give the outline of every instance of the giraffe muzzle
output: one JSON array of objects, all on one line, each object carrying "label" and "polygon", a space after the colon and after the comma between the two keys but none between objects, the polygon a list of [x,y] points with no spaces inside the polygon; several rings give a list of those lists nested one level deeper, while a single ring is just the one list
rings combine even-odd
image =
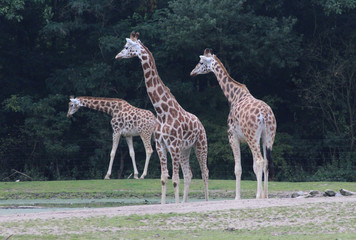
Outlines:
[{"label": "giraffe muzzle", "polygon": [[191,77],[193,77],[197,76],[197,73],[193,70],[190,74]]}]

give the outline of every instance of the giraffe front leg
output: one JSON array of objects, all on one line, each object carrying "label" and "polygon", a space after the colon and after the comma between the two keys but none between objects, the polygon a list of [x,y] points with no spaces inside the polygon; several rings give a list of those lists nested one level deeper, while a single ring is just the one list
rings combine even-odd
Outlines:
[{"label": "giraffe front leg", "polygon": [[120,138],[120,134],[116,132],[114,132],[113,135],[113,144],[110,156],[110,161],[108,170],[106,175],[104,179],[110,179],[110,176],[112,171],[112,167],[116,152]]},{"label": "giraffe front leg", "polygon": [[141,179],[145,179],[143,178],[147,175],[148,167],[151,155],[152,155],[153,151],[151,144],[151,133],[147,134],[141,134],[141,138],[144,144],[146,154],[146,158],[145,163],[144,170],[140,178]]},{"label": "giraffe front leg", "polygon": [[234,171],[236,179],[236,191],[235,200],[237,200],[241,199],[240,193],[241,179],[242,169],[241,164],[241,160],[240,143],[236,135],[232,133],[229,132],[229,139],[230,145],[232,149],[234,157],[235,165]]},{"label": "giraffe front leg", "polygon": [[129,153],[132,160],[132,162],[134,170],[134,178],[137,179],[138,179],[138,172],[135,160],[135,154],[133,146],[133,141],[132,136],[127,136],[126,139],[129,149]]},{"label": "giraffe front leg", "polygon": [[169,177],[167,163],[167,153],[166,148],[157,141],[157,139],[160,137],[156,136],[156,149],[160,160],[161,170],[161,183],[162,187],[161,196],[161,204],[165,204],[166,200],[166,194],[168,178]]},{"label": "giraffe front leg", "polygon": [[175,202],[178,203],[179,203],[179,187],[180,183],[179,172],[180,154],[179,150],[177,149],[172,149],[170,150],[172,161],[172,168],[173,170],[172,179],[175,195]]}]

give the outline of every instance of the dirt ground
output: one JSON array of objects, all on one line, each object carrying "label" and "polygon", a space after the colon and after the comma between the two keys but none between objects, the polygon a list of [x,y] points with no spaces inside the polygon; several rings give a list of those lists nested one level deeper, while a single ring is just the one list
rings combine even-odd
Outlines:
[{"label": "dirt ground", "polygon": [[53,212],[54,211],[47,212],[20,214],[15,214],[0,216],[0,223],[19,222],[30,220],[41,219],[45,220],[48,219],[68,219],[77,217],[82,218],[102,216],[112,217],[117,216],[125,216],[133,214],[139,215],[165,213],[184,213],[217,211],[235,209],[253,209],[273,207],[300,206],[316,203],[336,203],[340,202],[347,203],[354,203],[356,206],[356,195],[346,197],[328,197],[306,198],[282,198],[260,199],[245,199],[236,201],[232,200],[201,202],[190,202],[183,204],[170,204],[162,205],[158,204],[152,205],[146,205],[126,206],[120,207],[100,208],[77,210],[69,210]]}]

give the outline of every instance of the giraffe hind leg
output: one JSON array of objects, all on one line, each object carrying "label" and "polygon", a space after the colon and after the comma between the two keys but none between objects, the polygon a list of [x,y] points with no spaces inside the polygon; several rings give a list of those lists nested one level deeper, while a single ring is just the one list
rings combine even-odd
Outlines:
[{"label": "giraffe hind leg", "polygon": [[151,155],[152,155],[153,151],[151,144],[151,137],[152,133],[148,133],[150,134],[142,134],[141,137],[142,141],[143,141],[146,153],[146,158],[145,163],[144,170],[140,178],[141,179],[145,179],[143,178],[147,175],[148,167]]},{"label": "giraffe hind leg", "polygon": [[104,179],[108,180],[110,177],[112,171],[112,167],[114,160],[116,152],[119,142],[120,138],[120,134],[116,132],[114,132],[113,135],[113,144],[112,149],[110,155],[110,161],[107,173]]},{"label": "giraffe hind leg", "polygon": [[259,143],[258,141],[254,142],[252,141],[248,141],[248,144],[252,153],[253,157],[253,169],[256,176],[257,184],[257,189],[256,198],[263,198],[263,194],[262,179],[264,163],[264,160],[261,153]]},{"label": "giraffe hind leg", "polygon": [[207,146],[196,145],[194,148],[196,156],[197,159],[200,166],[202,178],[203,179],[205,195],[205,200],[207,201],[209,200],[208,185],[209,172],[207,164]]},{"label": "giraffe hind leg", "polygon": [[135,154],[133,146],[133,141],[132,136],[127,136],[126,139],[129,149],[129,153],[132,160],[132,162],[134,170],[134,178],[137,179],[138,179],[138,172],[135,159]]},{"label": "giraffe hind leg", "polygon": [[257,182],[257,188],[256,199],[264,198],[263,197],[263,193],[262,180],[263,164],[263,160],[258,158],[257,159],[256,161],[254,157],[254,161],[253,168],[256,176]]},{"label": "giraffe hind leg", "polygon": [[188,194],[192,177],[192,174],[191,169],[189,164],[189,160],[191,149],[186,149],[188,150],[183,150],[181,154],[181,158],[180,162],[183,173],[184,179],[184,188],[183,199],[182,203],[183,203],[187,202]]},{"label": "giraffe hind leg", "polygon": [[269,176],[271,176],[272,177],[274,173],[274,169],[272,159],[271,149],[266,147],[264,151],[265,160],[264,165],[264,198],[268,198],[268,186]]}]

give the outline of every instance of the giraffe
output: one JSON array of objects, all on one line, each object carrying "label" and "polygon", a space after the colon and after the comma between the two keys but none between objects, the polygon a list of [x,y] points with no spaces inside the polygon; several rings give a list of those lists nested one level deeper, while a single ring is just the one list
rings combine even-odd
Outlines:
[{"label": "giraffe", "polygon": [[166,197],[167,181],[169,176],[167,166],[167,149],[171,156],[173,172],[172,177],[175,195],[175,202],[179,204],[179,163],[182,169],[184,180],[184,190],[182,203],[187,201],[189,188],[192,177],[189,160],[191,150],[193,147],[200,166],[202,178],[204,183],[206,201],[208,201],[208,179],[207,156],[207,139],[204,127],[198,118],[194,115],[184,110],[177,101],[174,96],[161,80],[156,69],[155,61],[150,51],[138,40],[139,34],[132,32],[130,38],[126,38],[126,43],[124,48],[121,52],[117,54],[116,59],[131,58],[136,56],[140,59],[143,70],[146,88],[149,97],[154,107],[157,114],[157,119],[159,123],[155,130],[156,149],[160,158],[161,170],[161,179],[162,189],[161,204],[165,204]]},{"label": "giraffe", "polygon": [[[247,142],[253,157],[253,167],[257,180],[257,191],[256,198],[268,198],[268,180],[269,168],[273,176],[273,166],[271,153],[276,131],[276,121],[273,113],[270,107],[264,102],[253,97],[245,85],[238,82],[231,78],[222,63],[216,56],[211,53],[211,49],[205,49],[204,55],[200,56],[200,61],[192,71],[191,76],[213,72],[218,80],[220,86],[230,105],[230,111],[227,122],[228,126],[228,137],[233,153],[235,162],[236,190],[236,200],[240,199],[240,186],[242,169],[241,165],[240,142]],[[262,139],[263,151],[263,158],[260,149],[260,139]],[[264,188],[262,188],[262,176],[264,173]]]},{"label": "giraffe", "polygon": [[143,173],[140,178],[142,179],[146,176],[150,158],[153,152],[151,145],[151,137],[153,133],[155,125],[157,121],[153,113],[150,111],[134,107],[124,100],[116,98],[111,98],[89,97],[83,96],[75,98],[71,95],[67,117],[69,117],[75,113],[80,107],[85,107],[104,112],[112,116],[111,124],[113,131],[113,144],[110,156],[110,161],[108,170],[105,179],[109,179],[112,171],[112,167],[119,141],[121,135],[125,137],[129,148],[129,153],[132,160],[134,171],[134,178],[138,180],[138,172],[135,160],[135,154],[133,146],[133,136],[140,136],[144,145],[146,153],[146,159]]}]

